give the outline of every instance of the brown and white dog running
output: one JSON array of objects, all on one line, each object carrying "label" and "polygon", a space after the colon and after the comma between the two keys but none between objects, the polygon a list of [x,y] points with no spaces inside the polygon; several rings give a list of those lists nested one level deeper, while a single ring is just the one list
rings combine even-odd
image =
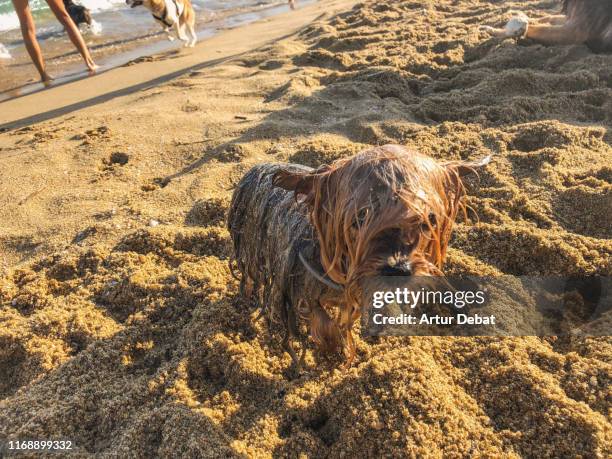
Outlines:
[{"label": "brown and white dog running", "polygon": [[595,52],[612,51],[612,0],[563,0],[561,15],[551,15],[535,21],[530,20],[524,13],[518,13],[508,22],[504,28],[483,27],[484,30],[494,36],[506,38],[528,38],[545,45],[556,45],[585,44]]},{"label": "brown and white dog running", "polygon": [[184,46],[189,47],[193,47],[197,41],[197,36],[195,30],[195,13],[190,0],[126,0],[126,3],[133,8],[141,5],[148,9],[152,14],[154,19],[159,22],[167,33],[169,40],[175,40],[170,31],[174,30],[178,38],[184,42]]}]

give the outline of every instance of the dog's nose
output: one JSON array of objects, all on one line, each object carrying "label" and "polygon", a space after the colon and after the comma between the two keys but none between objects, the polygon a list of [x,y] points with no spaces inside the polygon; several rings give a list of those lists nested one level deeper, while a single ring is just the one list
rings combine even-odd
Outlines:
[{"label": "dog's nose", "polygon": [[412,274],[412,270],[410,262],[401,262],[393,265],[387,265],[382,268],[381,274],[385,276],[409,276]]}]

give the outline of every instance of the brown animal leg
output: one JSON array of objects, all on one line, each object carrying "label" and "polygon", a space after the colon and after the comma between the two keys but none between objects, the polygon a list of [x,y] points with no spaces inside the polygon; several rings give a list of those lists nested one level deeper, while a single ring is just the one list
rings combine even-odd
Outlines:
[{"label": "brown animal leg", "polygon": [[565,25],[558,26],[556,25],[541,25],[535,24],[529,26],[527,30],[526,37],[545,45],[559,45],[580,44],[585,42],[589,38],[587,33]]},{"label": "brown animal leg", "polygon": [[310,333],[313,340],[316,343],[318,350],[325,354],[329,354],[334,352],[339,348],[341,341],[341,335],[337,323],[331,319],[321,304],[319,303],[310,307]]},{"label": "brown animal leg", "polygon": [[344,330],[343,334],[345,342],[345,354],[346,360],[343,366],[346,369],[350,368],[354,361],[356,354],[356,350],[354,341],[351,329],[347,329],[349,330]]},{"label": "brown animal leg", "polygon": [[482,26],[482,30],[484,30],[494,37],[506,37],[506,34],[507,35],[505,30],[500,28],[495,28],[487,26]]},{"label": "brown animal leg", "polygon": [[306,352],[307,350],[305,345],[303,345],[302,352],[300,358],[300,367],[303,368],[305,362]]},{"label": "brown animal leg", "polygon": [[254,281],[245,273],[242,277],[240,284],[240,292],[243,297],[248,300],[251,300],[253,293]]},{"label": "brown animal leg", "polygon": [[537,18],[537,23],[544,24],[559,25],[563,25],[565,24],[567,19],[565,15],[551,15],[538,19]]},{"label": "brown animal leg", "polygon": [[302,358],[298,359],[297,355],[291,344],[290,335],[288,331],[283,338],[282,344],[283,348],[288,352],[292,359],[296,367],[298,373],[301,373],[302,369],[302,365],[304,354],[302,352]]},{"label": "brown animal leg", "polygon": [[344,341],[344,348],[346,359],[344,366],[345,368],[349,368],[353,363],[356,353],[355,344],[352,335],[352,326],[354,322],[354,317],[359,313],[356,314],[353,307],[345,305],[342,305],[339,318],[342,337]]}]

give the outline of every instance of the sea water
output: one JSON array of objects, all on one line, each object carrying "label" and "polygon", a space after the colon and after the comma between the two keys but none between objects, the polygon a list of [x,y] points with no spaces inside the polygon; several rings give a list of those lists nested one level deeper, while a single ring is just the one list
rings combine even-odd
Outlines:
[{"label": "sea water", "polygon": [[[202,10],[216,11],[269,6],[283,2],[280,0],[192,0],[195,11]],[[108,11],[126,11],[130,9],[126,4],[124,0],[75,0],[75,3],[88,7],[95,17],[97,13]],[[19,28],[19,23],[11,0],[0,0],[0,33],[6,31],[14,30]],[[30,0],[30,6],[37,26],[42,25],[54,20],[53,16],[47,4],[44,0]]]}]

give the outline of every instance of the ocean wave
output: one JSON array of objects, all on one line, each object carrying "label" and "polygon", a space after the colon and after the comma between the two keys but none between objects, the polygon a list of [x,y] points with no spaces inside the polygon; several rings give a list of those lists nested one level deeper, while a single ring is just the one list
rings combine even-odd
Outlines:
[{"label": "ocean wave", "polygon": [[90,30],[94,35],[100,35],[102,31],[102,25],[98,22],[93,19],[92,19],[91,23]]},{"label": "ocean wave", "polygon": [[0,59],[11,59],[12,57],[8,49],[1,43],[0,44]]},{"label": "ocean wave", "polygon": [[[0,32],[12,30],[19,28],[19,22],[17,16],[12,7],[10,0],[0,0],[0,11],[5,11],[0,14]],[[76,3],[79,3],[86,7],[93,13],[108,10],[123,8],[125,7],[125,0],[77,0]],[[51,13],[46,3],[37,0],[29,2],[35,19],[47,16],[52,17]]]},{"label": "ocean wave", "polygon": [[126,6],[125,0],[77,0],[77,2],[88,8],[92,12],[107,10],[115,8],[119,5]]},{"label": "ocean wave", "polygon": [[[199,12],[204,10],[211,12],[247,8],[264,8],[286,3],[286,0],[191,0],[195,10]],[[94,14],[105,11],[120,10],[130,11],[129,7],[125,4],[125,0],[75,0],[75,2],[87,7]],[[15,30],[19,28],[19,22],[13,8],[11,0],[0,0],[0,33]],[[29,0],[30,5],[37,27],[37,31],[40,32],[42,24],[56,21],[44,0]]]},{"label": "ocean wave", "polygon": [[16,14],[14,12],[8,13],[0,14],[0,31],[12,30],[18,28],[19,28],[19,22]]}]

